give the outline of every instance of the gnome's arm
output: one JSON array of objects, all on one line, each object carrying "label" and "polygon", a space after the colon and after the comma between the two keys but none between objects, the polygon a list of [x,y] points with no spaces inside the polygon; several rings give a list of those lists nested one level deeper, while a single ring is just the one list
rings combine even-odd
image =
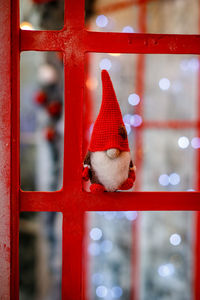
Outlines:
[{"label": "gnome's arm", "polygon": [[135,173],[136,169],[136,166],[134,166],[132,160],[130,161],[129,170],[129,174],[128,178],[131,178],[133,181],[134,184],[136,177]]},{"label": "gnome's arm", "polygon": [[91,164],[90,159],[90,152],[88,151],[85,157],[84,162],[82,176],[83,180],[88,181],[90,178],[90,171],[91,173],[90,168]]}]

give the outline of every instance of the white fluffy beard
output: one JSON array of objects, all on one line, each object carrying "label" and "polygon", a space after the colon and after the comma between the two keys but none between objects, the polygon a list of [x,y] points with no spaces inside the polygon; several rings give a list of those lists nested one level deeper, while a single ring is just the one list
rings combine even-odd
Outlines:
[{"label": "white fluffy beard", "polygon": [[97,177],[106,190],[110,192],[116,191],[124,182],[128,177],[130,160],[130,152],[124,151],[122,151],[118,157],[114,159],[109,158],[106,153],[106,151],[99,151],[95,152],[91,152],[91,165]]}]

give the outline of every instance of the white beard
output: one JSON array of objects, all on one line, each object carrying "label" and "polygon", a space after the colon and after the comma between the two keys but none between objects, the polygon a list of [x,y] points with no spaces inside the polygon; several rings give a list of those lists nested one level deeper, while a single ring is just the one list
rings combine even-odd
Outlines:
[{"label": "white beard", "polygon": [[130,156],[130,152],[126,151],[122,151],[118,157],[114,159],[112,159],[107,156],[106,151],[99,151],[95,152],[91,152],[91,165],[95,173],[101,184],[105,187],[106,191],[112,192],[117,190],[124,182],[128,177],[130,161],[131,160]]}]

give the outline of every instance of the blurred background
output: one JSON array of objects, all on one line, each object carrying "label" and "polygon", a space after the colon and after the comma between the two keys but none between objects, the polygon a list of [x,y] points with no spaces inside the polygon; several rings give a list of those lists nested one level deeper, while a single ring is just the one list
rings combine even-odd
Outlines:
[{"label": "blurred background", "polygon": [[[137,178],[133,191],[184,191],[190,193],[200,189],[200,172],[199,167],[200,153],[199,110],[200,106],[199,89],[199,57],[194,55],[154,55],[107,53],[89,53],[85,57],[84,128],[83,154],[86,153],[92,130],[101,102],[101,70],[105,68],[109,71],[120,105],[128,135],[132,158],[137,167]],[[195,300],[195,285],[198,279],[196,264],[199,258],[199,213],[187,211],[173,212],[116,212],[90,212],[85,215],[86,230],[83,253],[85,267],[86,300],[106,299],[137,300]],[[56,52],[31,52],[21,52],[20,119],[20,130],[21,188],[26,191],[55,191],[62,189],[64,120],[64,79],[63,54]],[[85,25],[88,30],[108,32],[199,34],[199,0],[85,0]],[[20,214],[20,300],[56,300],[61,298],[62,252],[62,214],[58,212],[29,213],[25,212]],[[61,30],[64,25],[64,0],[20,0],[20,26],[22,30]]]}]

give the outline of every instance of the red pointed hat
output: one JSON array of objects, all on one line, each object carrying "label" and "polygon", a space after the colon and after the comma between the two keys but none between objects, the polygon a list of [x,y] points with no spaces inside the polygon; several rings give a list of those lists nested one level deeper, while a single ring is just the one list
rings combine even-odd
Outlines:
[{"label": "red pointed hat", "polygon": [[97,118],[94,124],[93,130],[89,147],[89,151],[93,152],[100,151],[104,151],[112,148],[116,148],[122,151],[130,151],[128,143],[127,134],[120,109],[113,86],[109,75],[106,70],[102,70],[101,76],[102,78],[102,84],[103,88],[102,95],[102,102],[100,110]]}]

